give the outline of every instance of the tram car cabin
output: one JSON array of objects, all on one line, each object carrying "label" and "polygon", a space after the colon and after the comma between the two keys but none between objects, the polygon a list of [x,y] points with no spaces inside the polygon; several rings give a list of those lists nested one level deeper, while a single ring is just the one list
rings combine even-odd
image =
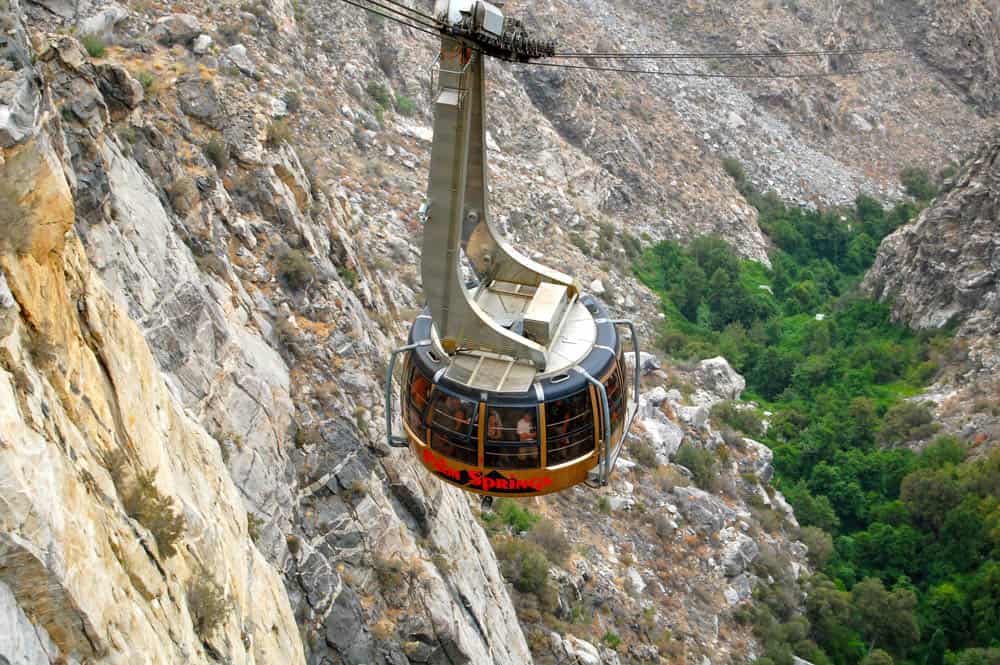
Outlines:
[{"label": "tram car cabin", "polygon": [[[476,0],[440,0],[435,14],[444,25],[434,104],[434,130],[427,201],[422,208],[424,234],[421,272],[427,306],[412,325],[407,345],[391,353],[386,386],[386,433],[390,446],[409,447],[423,465],[438,478],[472,492],[493,496],[534,496],[559,491],[584,482],[597,487],[607,483],[635,413],[639,373],[626,369],[625,353],[633,353],[639,367],[638,339],[631,322],[611,320],[602,302],[584,292],[575,278],[524,257],[501,236],[489,216],[484,58],[497,49],[513,58],[531,58],[538,45],[527,36],[496,46],[497,33],[513,26],[494,5]],[[626,350],[621,332],[631,330],[631,349]],[[476,279],[465,279],[469,268]],[[394,388],[397,365],[399,390]]]}]

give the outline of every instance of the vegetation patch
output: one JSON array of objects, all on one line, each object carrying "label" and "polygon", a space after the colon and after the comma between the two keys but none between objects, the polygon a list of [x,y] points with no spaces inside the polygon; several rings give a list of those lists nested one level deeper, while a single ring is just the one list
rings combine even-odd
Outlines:
[{"label": "vegetation patch", "polygon": [[203,637],[210,635],[215,629],[224,623],[233,610],[233,603],[226,595],[222,587],[203,572],[195,577],[188,591],[187,596],[188,607],[196,632]]},{"label": "vegetation patch", "polygon": [[[932,439],[938,432],[928,405],[910,399],[933,379],[940,363],[959,360],[963,351],[946,330],[919,334],[892,323],[888,306],[866,299],[856,288],[885,236],[920,212],[912,203],[888,210],[864,195],[852,207],[818,212],[785,207],[775,196],[761,196],[748,187],[747,195],[760,212],[760,224],[774,245],[771,269],[741,259],[719,238],[700,238],[687,247],[667,242],[646,249],[634,267],[639,277],[660,294],[666,319],[659,336],[662,349],[676,358],[699,359],[722,354],[747,378],[746,395],[774,414],[765,433],[756,415],[727,402],[715,407],[713,420],[759,438],[774,451],[775,483],[793,506],[816,573],[799,587],[777,556],[763,551],[754,568],[775,582],[757,591],[755,607],[741,613],[764,646],[761,665],[787,665],[797,656],[818,665],[899,664],[962,665],[1000,662],[1000,453],[968,461],[966,447],[954,438],[938,437],[918,455],[907,444]],[[700,487],[711,480],[714,461],[709,452],[683,445],[674,461],[690,469]],[[933,183],[921,172],[905,173],[906,189],[921,202],[933,197]],[[767,530],[786,528],[780,515],[759,505],[751,508]],[[747,180],[737,162],[723,164],[742,190]],[[796,611],[805,590],[805,613]]]},{"label": "vegetation patch", "polygon": [[316,279],[318,273],[317,269],[308,258],[305,253],[300,250],[292,249],[281,255],[278,260],[278,266],[279,274],[294,291],[302,290]]},{"label": "vegetation patch", "polygon": [[94,58],[100,58],[104,56],[106,52],[106,44],[102,39],[95,35],[85,35],[81,41],[88,55]]},{"label": "vegetation patch", "polygon": [[138,476],[134,485],[124,498],[124,507],[129,516],[138,521],[153,534],[159,551],[166,559],[176,554],[176,548],[186,529],[186,523],[182,515],[177,509],[173,499],[162,494],[155,485],[155,471],[141,471]]}]

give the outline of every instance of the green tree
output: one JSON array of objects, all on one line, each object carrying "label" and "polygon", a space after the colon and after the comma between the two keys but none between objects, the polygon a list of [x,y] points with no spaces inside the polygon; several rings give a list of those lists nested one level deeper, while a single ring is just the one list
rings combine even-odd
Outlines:
[{"label": "green tree", "polygon": [[960,464],[965,458],[967,451],[966,445],[956,438],[951,436],[939,436],[921,452],[920,459],[921,465],[931,469]]},{"label": "green tree", "polygon": [[889,408],[884,417],[882,427],[879,432],[879,438],[882,443],[890,445],[925,439],[932,435],[939,428],[933,421],[933,415],[930,410],[929,403],[920,403],[909,401],[903,401]]},{"label": "green tree", "polygon": [[837,532],[840,522],[828,498],[824,496],[813,496],[804,482],[800,481],[783,489],[786,498],[791,504],[800,523],[806,526],[815,526],[827,532]]},{"label": "green tree", "polygon": [[919,640],[920,632],[914,613],[917,603],[916,595],[909,589],[896,589],[890,592],[884,588],[881,580],[874,578],[866,578],[852,588],[852,604],[856,613],[857,627],[872,646],[884,647],[897,654],[904,654],[907,649]]},{"label": "green tree", "polygon": [[915,522],[936,532],[940,530],[949,511],[960,503],[962,496],[961,488],[950,469],[925,469],[914,471],[903,480],[901,488],[901,499],[913,516]]},{"label": "green tree", "polygon": [[823,574],[815,574],[808,579],[806,585],[806,610],[811,629],[811,636],[837,660],[843,662],[851,650],[851,644],[855,636],[850,627],[852,610],[850,594],[838,588],[836,584]]},{"label": "green tree", "polygon": [[967,643],[972,636],[968,599],[964,593],[951,582],[945,582],[930,589],[926,596],[924,603],[928,620],[927,624],[933,626],[942,631],[950,645],[957,646]]},{"label": "green tree", "polygon": [[983,565],[978,574],[974,577],[970,586],[969,596],[972,600],[972,613],[977,641],[981,644],[1000,644],[1000,563],[992,560]]},{"label": "green tree", "polygon": [[890,654],[881,649],[874,649],[869,652],[861,662],[861,665],[894,665],[894,661]]}]

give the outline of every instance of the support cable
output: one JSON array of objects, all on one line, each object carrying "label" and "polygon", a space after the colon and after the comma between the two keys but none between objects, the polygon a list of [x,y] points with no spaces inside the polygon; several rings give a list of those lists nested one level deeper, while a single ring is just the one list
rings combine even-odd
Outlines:
[{"label": "support cable", "polygon": [[576,52],[556,53],[552,58],[571,59],[593,58],[598,59],[676,59],[680,60],[701,59],[738,59],[820,57],[900,52],[909,50],[902,46],[857,48],[804,51],[775,51],[753,52],[749,51],[691,52]]},{"label": "support cable", "polygon": [[856,76],[895,68],[899,65],[889,65],[873,67],[860,70],[852,70],[841,72],[816,72],[793,74],[733,74],[690,72],[684,72],[673,70],[657,70],[578,65],[533,61],[518,64],[524,65],[614,73],[645,74],[684,78],[754,79],[809,79]]}]

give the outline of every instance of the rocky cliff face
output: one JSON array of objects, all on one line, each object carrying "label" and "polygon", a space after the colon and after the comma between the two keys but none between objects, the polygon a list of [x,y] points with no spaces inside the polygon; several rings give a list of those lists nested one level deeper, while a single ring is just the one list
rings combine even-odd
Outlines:
[{"label": "rocky cliff face", "polygon": [[[3,434],[15,481],[8,487],[14,507],[3,533],[38,540],[14,547],[2,568],[16,600],[10,615],[20,625],[40,624],[63,655],[127,663],[160,653],[165,662],[193,662],[216,656],[236,662],[302,662],[304,635],[311,662],[439,662],[524,663],[531,659],[490,547],[460,494],[443,490],[401,457],[380,462],[370,410],[377,406],[385,336],[373,319],[395,328],[397,301],[365,275],[359,256],[383,254],[356,233],[358,202],[314,188],[294,150],[264,139],[268,120],[240,90],[229,96],[199,67],[145,89],[139,79],[162,76],[157,59],[94,63],[74,38],[37,35],[35,56],[26,38],[16,42],[11,113],[4,116],[3,212],[3,332],[9,348]],[[129,521],[121,509],[151,477],[155,505],[176,508],[188,525],[171,558],[159,551],[139,522]],[[240,175],[238,184],[217,177],[200,144],[223,119]],[[150,31],[165,42],[180,40],[192,17],[172,17]],[[443,574],[434,563],[435,552],[448,552],[456,561]],[[40,510],[56,536],[35,530],[33,513]],[[26,36],[16,3],[5,16]],[[205,603],[225,620],[206,628]],[[66,457],[66,469],[33,462]],[[67,496],[49,497],[48,487],[66,485]],[[181,109],[209,124],[192,128]],[[89,490],[97,507],[80,502]]]},{"label": "rocky cliff face", "polygon": [[920,330],[955,325],[958,338],[964,343],[963,361],[949,368],[931,395],[945,421],[978,443],[1000,440],[1000,421],[996,406],[1000,390],[997,376],[1000,365],[1000,136],[995,136],[964,165],[950,189],[914,221],[883,240],[875,263],[863,284],[876,298],[892,303],[894,317]]},{"label": "rocky cliff face", "polygon": [[[15,40],[8,42],[4,89],[16,103],[0,125],[0,332],[0,570],[0,602],[3,619],[0,641],[3,662],[158,662],[304,663],[298,630],[280,577],[250,541],[246,512],[217,445],[167,387],[142,333],[108,292],[73,232],[75,202],[64,160],[67,147],[46,82],[31,65],[22,27],[16,22]],[[16,0],[0,19],[18,22]]]}]

